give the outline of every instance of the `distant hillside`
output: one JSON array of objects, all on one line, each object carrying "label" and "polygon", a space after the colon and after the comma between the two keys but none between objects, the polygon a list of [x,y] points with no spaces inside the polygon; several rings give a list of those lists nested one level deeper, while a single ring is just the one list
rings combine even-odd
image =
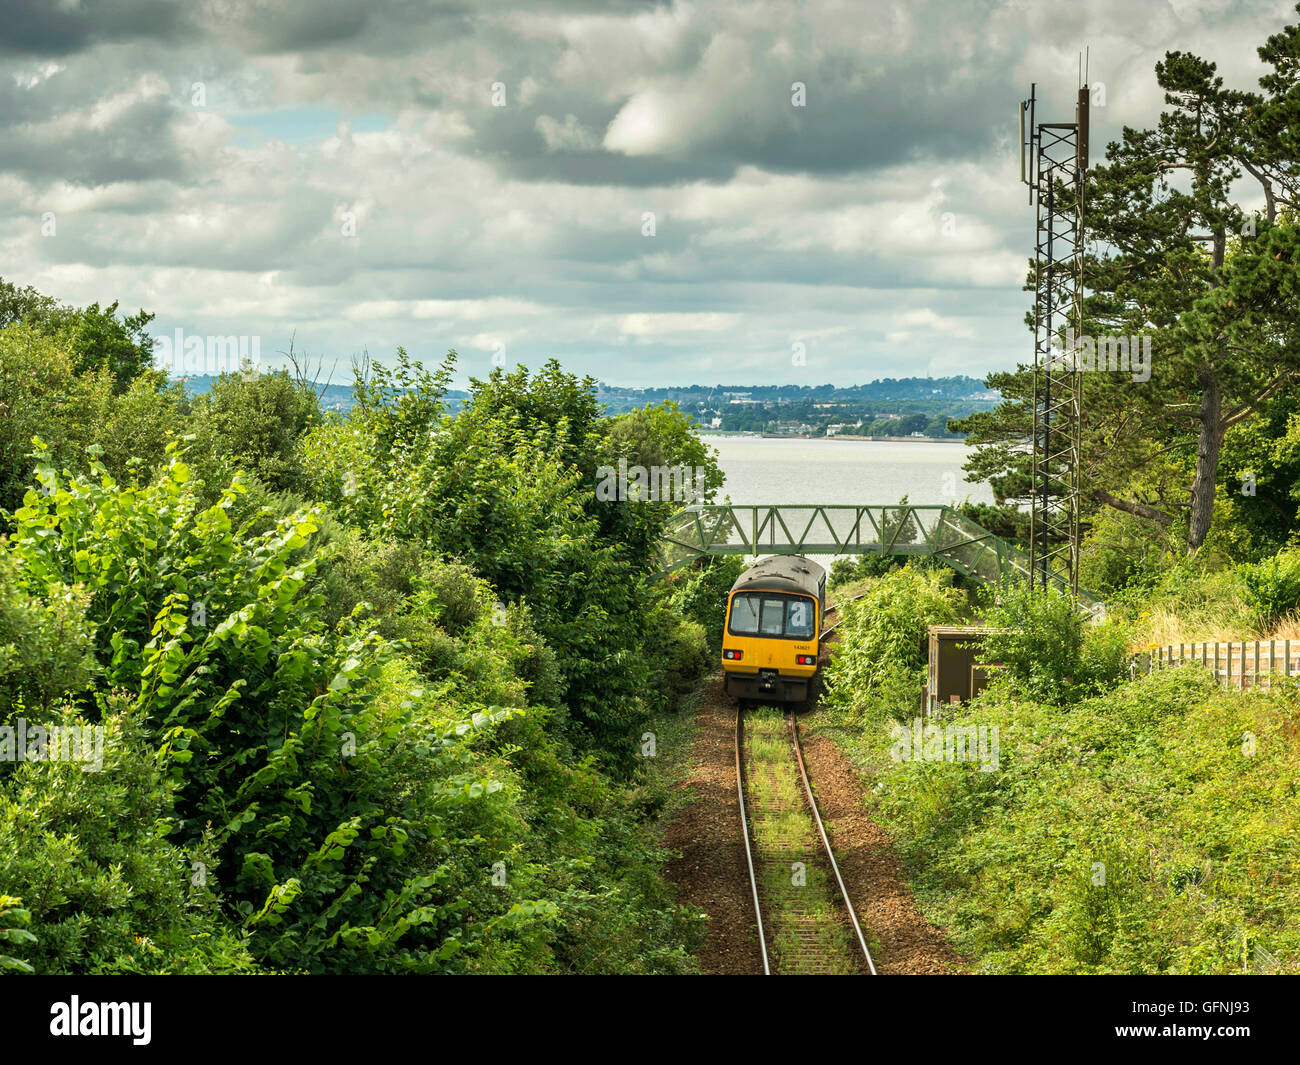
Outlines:
[{"label": "distant hillside", "polygon": [[671,400],[703,429],[812,436],[833,435],[959,437],[946,428],[949,421],[995,407],[1000,400],[998,393],[986,389],[980,380],[968,376],[940,377],[888,378],[850,387],[794,385],[732,385],[631,388],[600,383],[596,397],[611,415]]},{"label": "distant hillside", "polygon": [[[703,427],[733,431],[771,431],[818,435],[838,432],[874,435],[910,435],[949,436],[945,421],[996,406],[999,394],[986,390],[980,380],[967,376],[941,377],[887,378],[850,387],[794,385],[698,385],[637,388],[598,383],[595,396],[610,416],[671,400]],[[322,408],[347,413],[353,405],[352,384],[333,383],[319,386]],[[191,394],[204,394],[217,378],[206,375],[180,379]],[[449,390],[446,401],[450,414],[458,412],[470,395],[464,390]]]},{"label": "distant hillside", "polygon": [[887,378],[847,387],[828,385],[756,385],[734,384],[671,386],[648,388],[631,388],[600,382],[596,397],[609,406],[611,413],[668,400],[683,404],[721,405],[739,399],[765,404],[816,403],[845,403],[956,400],[992,406],[999,400],[998,394],[985,388],[982,380],[964,375],[946,377]]}]

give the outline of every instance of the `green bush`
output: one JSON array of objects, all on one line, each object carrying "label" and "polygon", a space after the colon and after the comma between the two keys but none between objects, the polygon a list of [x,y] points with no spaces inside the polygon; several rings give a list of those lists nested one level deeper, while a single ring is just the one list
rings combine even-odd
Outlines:
[{"label": "green bush", "polygon": [[1285,617],[1300,608],[1300,552],[1287,551],[1253,564],[1243,563],[1236,568],[1242,600],[1258,633],[1266,633]]},{"label": "green bush", "polygon": [[671,585],[673,601],[681,615],[701,626],[705,634],[712,659],[720,659],[725,621],[727,599],[731,588],[745,568],[743,559],[737,556],[709,556],[673,578]]},{"label": "green bush", "polygon": [[1192,665],[1146,675],[1068,706],[1025,699],[1004,687],[993,687],[971,704],[945,712],[945,723],[998,728],[999,768],[988,773],[972,762],[893,761],[886,729],[862,733],[854,757],[871,772],[871,809],[893,839],[926,914],[947,929],[955,947],[982,973],[1264,973],[1300,971],[1300,890],[1290,872],[1300,813],[1294,794],[1292,723],[1300,709],[1294,688],[1265,694],[1219,691],[1206,669]]},{"label": "green bush", "polygon": [[981,643],[980,660],[993,675],[1004,678],[1027,698],[1065,704],[1110,688],[1127,677],[1130,658],[1128,628],[1117,622],[1090,623],[1069,596],[1052,589],[1035,591],[1024,584],[1011,584],[988,590],[983,621],[990,628]]},{"label": "green bush", "polygon": [[[589,385],[551,368],[478,382],[467,415],[445,416],[442,378],[406,364],[361,386],[355,418],[324,424],[309,397],[281,375],[229,377],[193,405],[155,375],[79,371],[66,341],[17,325],[0,335],[0,403],[12,398],[15,417],[0,427],[14,532],[0,547],[0,711],[57,714],[111,725],[114,748],[102,774],[57,765],[0,767],[0,967],[55,972],[693,972],[702,921],[673,902],[652,822],[665,796],[647,785],[639,742],[649,706],[679,695],[711,663],[705,630],[662,588],[642,581],[665,509],[600,511],[584,478],[607,440]],[[682,418],[669,409],[624,422],[620,448],[678,447]],[[194,422],[186,448],[164,440]],[[40,427],[51,430],[50,448],[29,441]],[[27,490],[34,457],[39,488]]]},{"label": "green bush", "polygon": [[1079,583],[1095,593],[1106,595],[1128,587],[1146,589],[1157,583],[1176,556],[1176,538],[1150,521],[1104,507],[1100,512],[1093,516],[1088,534],[1081,548]]},{"label": "green bush", "polygon": [[86,690],[95,674],[93,627],[85,618],[86,595],[82,589],[56,581],[36,580],[5,551],[0,540],[0,725],[15,705],[43,708],[66,695],[78,695]]},{"label": "green bush", "polygon": [[0,330],[0,509],[8,511],[18,506],[31,482],[33,452],[46,449],[32,446],[34,436],[50,441],[49,449],[59,464],[82,464],[86,447],[95,442],[102,413],[111,402],[113,381],[109,373],[77,374],[75,368],[76,355],[65,338],[51,337],[30,324],[14,324]]},{"label": "green bush", "polygon": [[[487,934],[490,906],[483,906],[477,928],[466,927],[456,895],[442,896],[440,865],[460,835],[503,847],[510,833],[486,827],[498,815],[482,801],[501,785],[475,775],[457,735],[490,727],[498,715],[463,702],[445,719],[422,721],[419,697],[381,685],[387,655],[375,635],[345,625],[328,630],[319,617],[323,596],[309,588],[318,559],[298,557],[317,527],[310,513],[299,513],[257,536],[232,527],[226,510],[239,491],[238,480],[215,505],[204,507],[201,488],[174,454],[163,477],[142,491],[121,490],[109,477],[60,479],[46,466],[39,471],[48,493],[30,492],[15,517],[14,550],[27,571],[61,583],[76,578],[88,588],[87,616],[98,626],[98,658],[108,683],[130,692],[173,788],[173,819],[182,845],[211,851],[227,914],[249,933],[252,954],[266,964],[322,971],[427,971],[444,967]],[[520,899],[488,894],[506,910]]]},{"label": "green bush", "polygon": [[[26,926],[35,940],[22,949],[23,960],[39,973],[226,973],[251,971],[254,967],[242,935],[222,917],[200,871],[217,865],[200,845],[188,852],[167,841],[172,786],[163,778],[137,714],[127,709],[121,697],[113,697],[93,722],[103,728],[103,760],[98,768],[72,760],[25,761],[0,769],[0,891],[20,896],[31,920]],[[84,727],[93,721],[65,709],[45,710],[32,725]]]},{"label": "green bush", "polygon": [[832,587],[866,579],[880,577],[895,570],[901,569],[908,562],[904,557],[886,554],[865,554],[855,557],[835,559],[831,565],[828,577],[828,584]]},{"label": "green bush", "polygon": [[679,618],[665,611],[665,642],[662,650],[652,650],[656,655],[659,669],[652,683],[657,689],[661,688],[671,696],[670,703],[675,708],[681,696],[693,690],[700,679],[713,668],[714,661],[704,628],[696,621]]},{"label": "green bush", "polygon": [[201,445],[194,454],[200,476],[211,482],[226,478],[232,468],[246,470],[276,492],[302,492],[310,483],[299,446],[300,439],[323,421],[314,389],[290,377],[287,371],[261,372],[248,367],[243,371],[221,374],[208,392],[196,398],[193,403]]},{"label": "green bush", "polygon": [[[21,898],[0,894],[0,942],[5,948],[25,953],[25,945],[35,942],[36,938],[27,928],[31,921],[30,911],[23,907]],[[16,956],[0,953],[0,973],[9,972],[31,973],[35,971],[32,965]]]},{"label": "green bush", "polygon": [[496,590],[504,603],[527,603],[532,625],[556,654],[568,714],[559,722],[575,747],[598,752],[610,770],[624,777],[632,773],[634,742],[646,720],[650,670],[645,649],[656,637],[651,621],[656,593],[645,585],[636,549],[603,539],[600,522],[592,513],[594,484],[584,482],[581,464],[591,465],[595,436],[595,420],[595,402],[572,380],[550,369],[531,383],[516,373],[474,383],[474,396],[454,420],[446,415],[443,398],[452,373],[453,357],[433,373],[399,353],[397,370],[374,369],[371,381],[358,384],[358,403],[345,423],[323,425],[307,434],[303,447],[318,497],[327,500],[337,515],[372,539],[414,542],[443,557],[459,559]]},{"label": "green bush", "polygon": [[862,597],[845,604],[830,664],[826,671],[823,704],[859,715],[885,713],[901,720],[910,719],[919,707],[927,657],[928,626],[959,622],[966,597],[952,586],[952,572],[907,566],[878,578]]}]

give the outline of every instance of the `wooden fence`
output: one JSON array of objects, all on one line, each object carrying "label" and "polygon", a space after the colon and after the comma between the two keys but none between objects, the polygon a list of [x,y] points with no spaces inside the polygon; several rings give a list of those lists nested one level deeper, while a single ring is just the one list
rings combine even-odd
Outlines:
[{"label": "wooden fence", "polygon": [[1189,662],[1197,662],[1211,669],[1218,683],[1224,687],[1246,690],[1258,687],[1272,689],[1280,677],[1285,685],[1294,676],[1300,683],[1300,640],[1295,641],[1283,640],[1188,643],[1158,647],[1134,657],[1134,671],[1148,671]]}]

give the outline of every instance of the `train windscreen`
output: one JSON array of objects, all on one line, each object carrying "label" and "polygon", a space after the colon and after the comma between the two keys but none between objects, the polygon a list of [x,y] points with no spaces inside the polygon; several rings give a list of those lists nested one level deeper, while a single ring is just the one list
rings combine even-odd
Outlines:
[{"label": "train windscreen", "polygon": [[746,592],[733,596],[729,632],[734,635],[742,635],[802,639],[813,638],[815,621],[813,602],[805,598],[776,595],[770,593]]}]

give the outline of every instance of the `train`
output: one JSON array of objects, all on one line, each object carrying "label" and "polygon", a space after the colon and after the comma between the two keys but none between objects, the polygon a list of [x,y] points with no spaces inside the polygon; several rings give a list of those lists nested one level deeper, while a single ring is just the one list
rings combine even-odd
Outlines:
[{"label": "train", "polygon": [[775,555],[760,560],[737,578],[728,595],[721,662],[726,695],[736,698],[743,707],[753,702],[805,704],[814,693],[818,673],[818,650],[824,621],[826,594],[826,569],[801,555]]}]

